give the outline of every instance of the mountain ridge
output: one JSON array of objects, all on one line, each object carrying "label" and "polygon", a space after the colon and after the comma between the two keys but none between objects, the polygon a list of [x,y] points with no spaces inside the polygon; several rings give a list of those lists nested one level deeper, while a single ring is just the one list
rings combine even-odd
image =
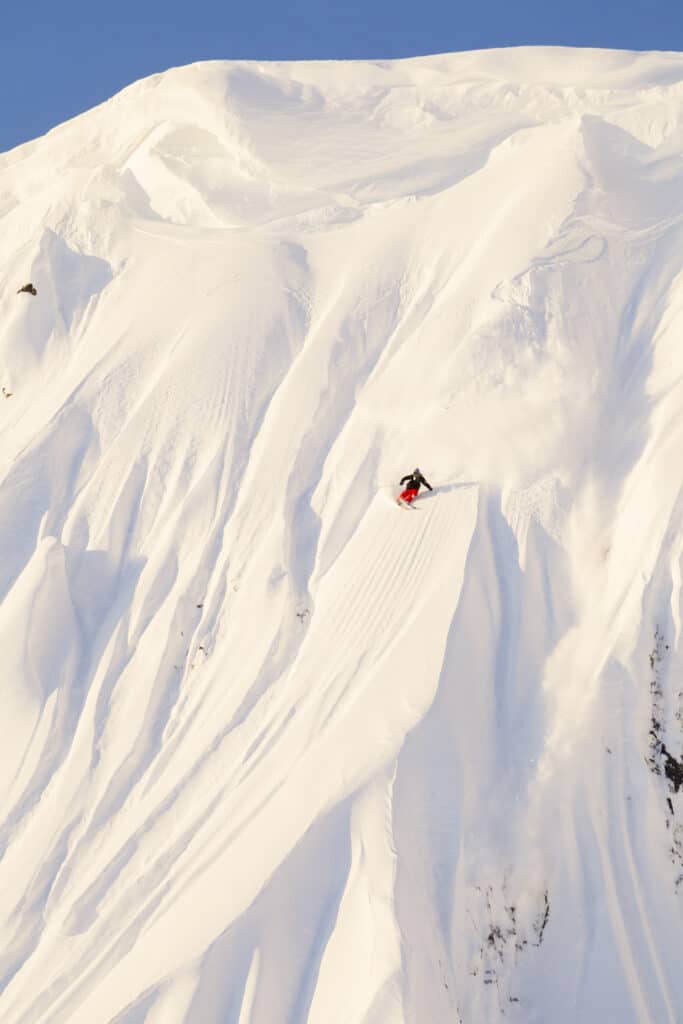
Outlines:
[{"label": "mountain ridge", "polygon": [[[0,159],[0,454],[0,636],[7,731],[0,840],[0,1022],[421,1024],[425,1021],[676,1021],[683,995],[677,963],[683,835],[677,767],[683,754],[681,685],[681,488],[674,469],[683,440],[677,331],[681,307],[683,57],[529,48],[372,63],[207,62],[153,77]],[[415,517],[394,506],[398,478],[419,464],[431,484]]]}]

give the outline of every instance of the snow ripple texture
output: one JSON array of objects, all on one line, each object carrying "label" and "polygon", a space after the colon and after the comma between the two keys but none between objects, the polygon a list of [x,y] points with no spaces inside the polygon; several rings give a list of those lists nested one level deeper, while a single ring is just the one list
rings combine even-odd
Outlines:
[{"label": "snow ripple texture", "polygon": [[[683,391],[683,57],[537,48],[370,63],[202,63],[139,82],[101,106],[0,158],[0,629],[3,736],[0,779],[0,1022],[4,1024],[589,1024],[683,1021],[680,948],[683,889]],[[434,487],[410,514],[394,505],[398,479],[418,464]]]}]

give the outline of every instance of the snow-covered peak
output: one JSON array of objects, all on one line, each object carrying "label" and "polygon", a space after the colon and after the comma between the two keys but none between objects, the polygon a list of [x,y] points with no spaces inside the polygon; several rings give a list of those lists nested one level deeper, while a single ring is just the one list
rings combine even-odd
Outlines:
[{"label": "snow-covered peak", "polygon": [[[527,48],[376,62],[207,62],[158,74],[0,159],[0,681],[6,733],[0,777],[0,1020],[16,1024],[283,1024],[677,1021],[683,1002],[677,950],[683,870],[681,639],[681,312],[683,308],[683,56]],[[400,479],[418,464],[431,485],[412,510],[395,505]]]}]

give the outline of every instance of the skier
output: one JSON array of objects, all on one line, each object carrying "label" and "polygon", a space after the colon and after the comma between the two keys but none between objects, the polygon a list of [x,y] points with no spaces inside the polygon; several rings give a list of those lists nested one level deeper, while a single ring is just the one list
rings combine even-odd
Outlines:
[{"label": "skier", "polygon": [[403,477],[400,481],[400,486],[407,485],[397,499],[399,503],[404,502],[409,505],[414,501],[418,494],[420,486],[423,484],[431,491],[433,489],[421,472],[419,468],[415,468],[412,474]]}]

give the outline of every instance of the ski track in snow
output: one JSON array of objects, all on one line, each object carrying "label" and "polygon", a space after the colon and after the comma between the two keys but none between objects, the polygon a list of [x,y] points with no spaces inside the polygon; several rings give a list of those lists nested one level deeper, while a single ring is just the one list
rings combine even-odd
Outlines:
[{"label": "ski track in snow", "polygon": [[[683,698],[681,653],[683,518],[680,323],[683,310],[683,60],[680,56],[536,48],[369,63],[202,63],[152,77],[0,160],[0,630],[4,732],[0,836],[0,1021],[10,1024],[364,1024],[672,1022],[683,1019],[683,983],[678,964],[683,888]],[[433,486],[410,515],[394,504],[399,478],[418,463]]]}]

